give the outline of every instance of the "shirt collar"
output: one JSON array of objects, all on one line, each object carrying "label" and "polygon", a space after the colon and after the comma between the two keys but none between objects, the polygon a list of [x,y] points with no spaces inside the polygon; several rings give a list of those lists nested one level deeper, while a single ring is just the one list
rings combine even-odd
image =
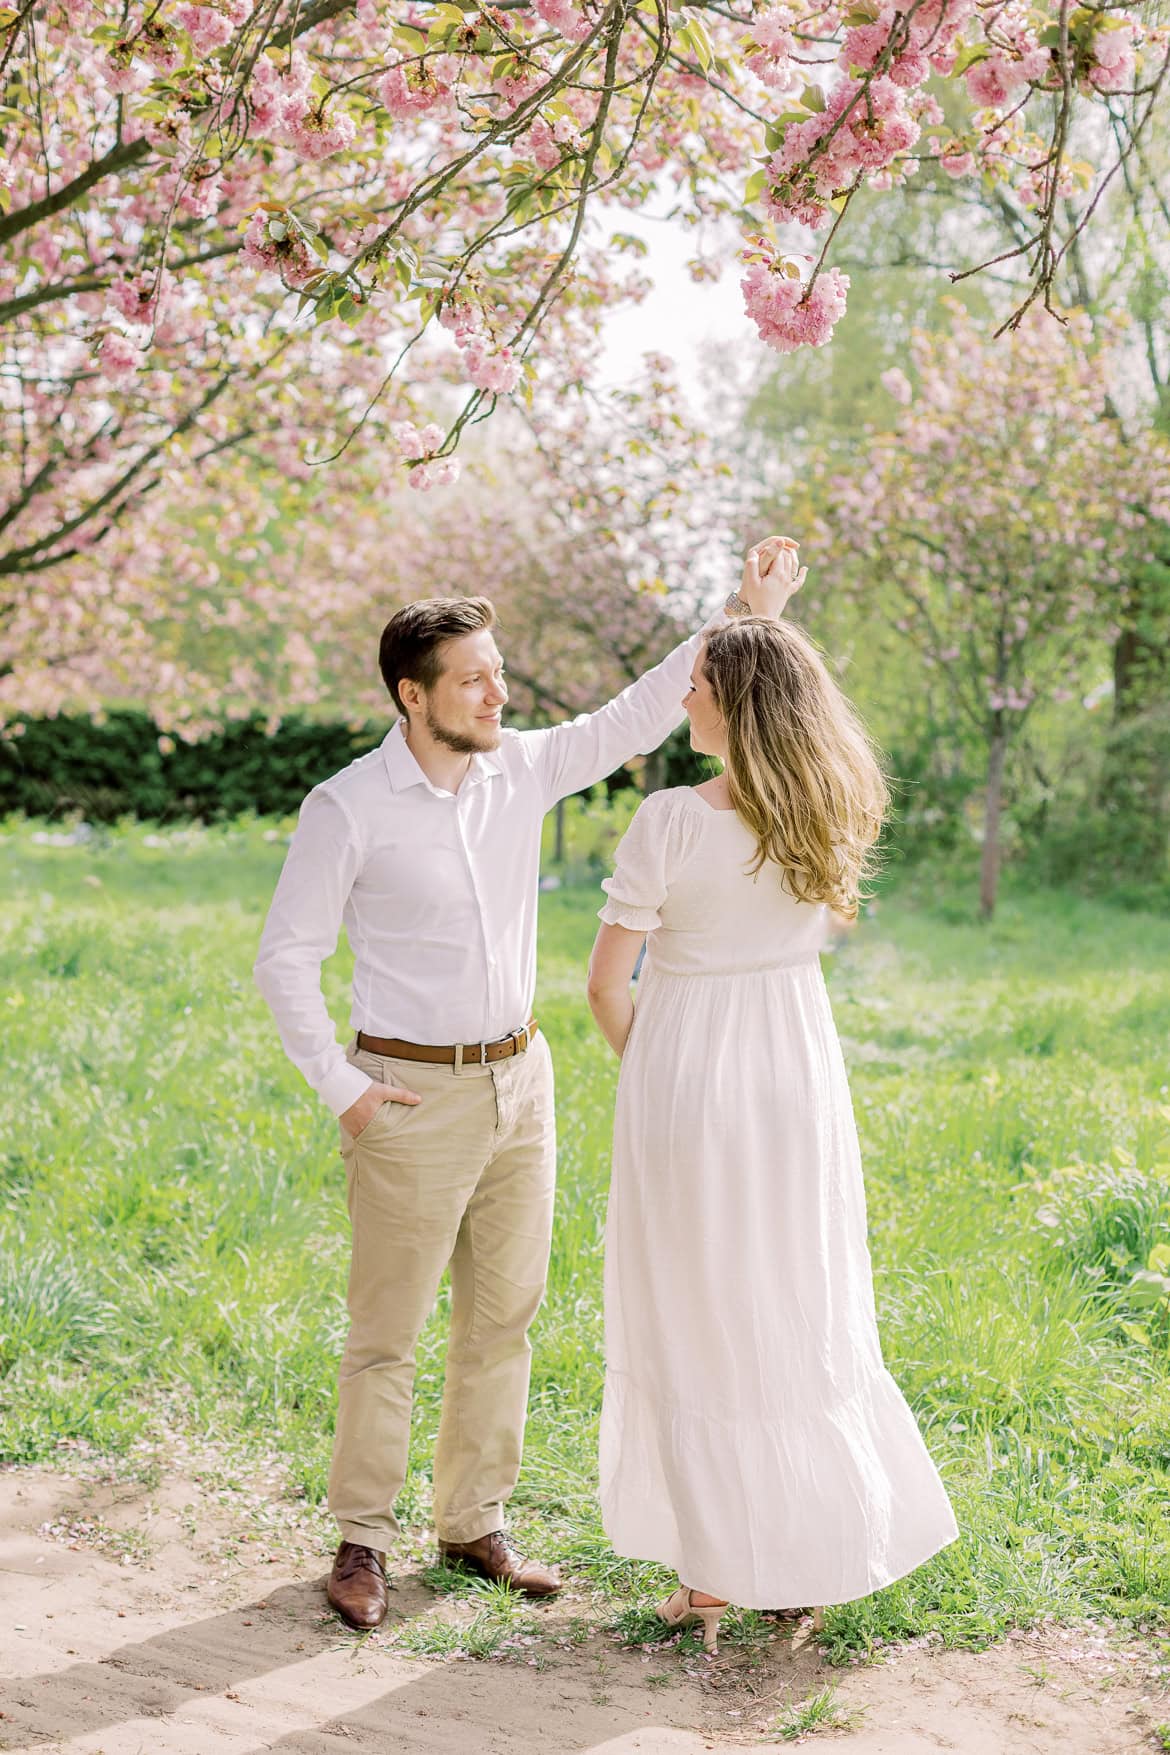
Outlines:
[{"label": "shirt collar", "polygon": [[[381,746],[387,774],[392,790],[399,792],[417,785],[424,785],[437,796],[446,797],[452,795],[433,785],[420,767],[405,738],[405,719],[398,719],[388,732]],[[498,750],[489,752],[477,752],[472,757],[464,784],[477,784],[503,771]]]}]

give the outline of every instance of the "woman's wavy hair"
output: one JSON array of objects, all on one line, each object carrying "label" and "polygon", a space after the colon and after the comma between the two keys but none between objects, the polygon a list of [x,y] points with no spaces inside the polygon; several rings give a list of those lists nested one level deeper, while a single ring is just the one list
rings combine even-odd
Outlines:
[{"label": "woman's wavy hair", "polygon": [[835,684],[815,643],[793,622],[742,617],[709,634],[701,663],[726,726],[728,747],[727,769],[732,805],[758,841],[752,874],[770,862],[780,867],[791,893],[802,902],[825,903],[844,918],[855,919],[865,883],[875,869],[874,849],[891,799],[880,759],[855,709]]}]

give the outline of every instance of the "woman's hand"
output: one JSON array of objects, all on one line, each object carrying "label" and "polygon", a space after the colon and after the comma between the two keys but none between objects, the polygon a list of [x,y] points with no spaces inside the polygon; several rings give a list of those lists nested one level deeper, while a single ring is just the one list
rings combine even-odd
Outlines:
[{"label": "woman's hand", "polygon": [[739,594],[755,614],[779,620],[789,599],[803,585],[808,569],[799,565],[799,546],[793,539],[773,536],[752,547],[746,555]]}]

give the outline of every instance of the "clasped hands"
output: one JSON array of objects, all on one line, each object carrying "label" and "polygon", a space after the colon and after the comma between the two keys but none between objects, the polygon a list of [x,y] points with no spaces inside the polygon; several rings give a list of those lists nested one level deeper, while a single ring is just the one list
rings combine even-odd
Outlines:
[{"label": "clasped hands", "polygon": [[792,595],[802,586],[807,575],[807,567],[799,565],[799,544],[792,539],[780,536],[770,536],[747,550],[739,594],[755,614],[778,619]]}]

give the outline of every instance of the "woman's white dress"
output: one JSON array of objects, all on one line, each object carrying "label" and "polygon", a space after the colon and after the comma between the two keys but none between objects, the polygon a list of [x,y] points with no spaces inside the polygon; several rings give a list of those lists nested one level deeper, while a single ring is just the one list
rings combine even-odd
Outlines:
[{"label": "woman's white dress", "polygon": [[775,865],[747,876],[755,840],[733,811],[717,811],[689,787],[655,793],[641,805],[618,849],[602,920],[650,934],[618,1087],[605,1265],[606,1378],[601,1433],[601,1503],[606,1531],[618,1554],[663,1562],[687,1584],[746,1607],[773,1608],[854,1600],[910,1572],[958,1534],[947,1495],[900,1390],[883,1365],[875,1319],[861,1163],[845,1069],[819,962],[828,911],[791,898]]}]

